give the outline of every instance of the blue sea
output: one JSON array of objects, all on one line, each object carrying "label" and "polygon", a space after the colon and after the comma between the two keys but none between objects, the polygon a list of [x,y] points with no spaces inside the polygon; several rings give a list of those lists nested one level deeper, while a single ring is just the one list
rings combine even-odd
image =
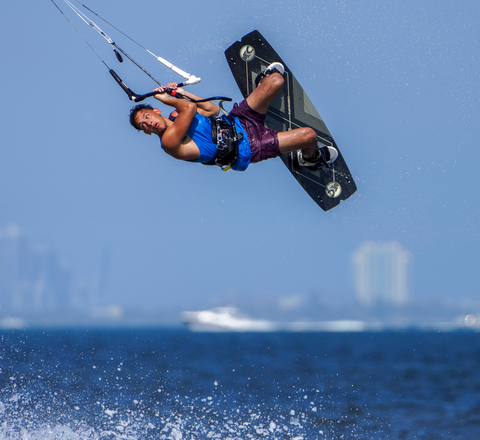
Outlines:
[{"label": "blue sea", "polygon": [[203,334],[174,329],[84,330],[17,331],[3,330],[0,335],[0,439],[44,440],[59,439],[133,439],[454,439],[477,438],[480,434],[480,335],[473,332],[436,333],[430,332],[327,333],[233,333]]}]

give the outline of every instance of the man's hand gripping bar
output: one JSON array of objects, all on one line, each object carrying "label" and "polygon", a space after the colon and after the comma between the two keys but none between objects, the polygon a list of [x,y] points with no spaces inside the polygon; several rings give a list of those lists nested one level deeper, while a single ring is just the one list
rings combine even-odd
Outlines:
[{"label": "man's hand gripping bar", "polygon": [[[116,73],[113,69],[108,70],[112,76],[129,97],[129,99],[135,102],[140,102],[150,97],[154,96],[159,93],[155,91],[147,93],[148,94],[139,95],[133,92],[123,81]],[[187,99],[193,102],[197,103],[206,102],[214,100],[226,101],[228,102],[233,100],[231,98],[219,96],[198,100],[193,99],[178,92],[172,89],[165,89],[165,92],[179,99]],[[187,81],[178,84],[178,87],[182,87],[186,85],[191,85],[200,82],[200,79],[192,75]]]},{"label": "man's hand gripping bar", "polygon": [[[113,69],[108,70],[112,76],[129,97],[129,99],[135,102],[140,102],[150,97],[155,96],[159,92],[150,92],[146,94],[141,95],[134,93],[116,73]],[[179,84],[178,83],[178,87],[182,87],[186,85],[191,85],[200,82],[200,78],[192,76],[186,81]],[[170,94],[170,95],[183,100],[185,96],[178,92],[172,89],[165,89],[166,93]]]}]

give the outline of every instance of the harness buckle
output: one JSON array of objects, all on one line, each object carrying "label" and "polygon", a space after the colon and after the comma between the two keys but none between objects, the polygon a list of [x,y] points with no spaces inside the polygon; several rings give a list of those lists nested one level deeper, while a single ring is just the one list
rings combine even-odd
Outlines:
[{"label": "harness buckle", "polygon": [[229,170],[236,161],[238,154],[238,141],[242,138],[243,134],[237,135],[234,118],[223,109],[222,102],[219,103],[220,111],[217,115],[211,115],[210,118],[212,122],[212,140],[217,146],[215,157],[212,161],[207,164],[212,165],[217,165],[224,171]]}]

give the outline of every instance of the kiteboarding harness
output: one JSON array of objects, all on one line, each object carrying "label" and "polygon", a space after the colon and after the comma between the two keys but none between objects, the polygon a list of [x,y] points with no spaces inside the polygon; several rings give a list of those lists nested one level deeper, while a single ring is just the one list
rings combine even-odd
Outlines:
[{"label": "kiteboarding harness", "polygon": [[220,111],[217,115],[211,115],[210,119],[212,122],[212,142],[217,145],[216,155],[210,162],[204,164],[206,165],[216,165],[222,168],[222,170],[226,171],[231,168],[237,159],[239,151],[239,142],[243,137],[243,133],[237,133],[234,118],[223,109],[222,102],[219,103]]}]

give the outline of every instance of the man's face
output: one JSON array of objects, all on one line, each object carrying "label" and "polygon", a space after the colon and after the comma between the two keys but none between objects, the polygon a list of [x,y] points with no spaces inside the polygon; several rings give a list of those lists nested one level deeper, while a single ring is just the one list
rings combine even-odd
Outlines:
[{"label": "man's face", "polygon": [[154,108],[153,110],[145,109],[138,111],[135,117],[135,121],[137,125],[144,133],[149,135],[153,134],[160,135],[165,131],[166,127],[166,123],[159,109]]}]

